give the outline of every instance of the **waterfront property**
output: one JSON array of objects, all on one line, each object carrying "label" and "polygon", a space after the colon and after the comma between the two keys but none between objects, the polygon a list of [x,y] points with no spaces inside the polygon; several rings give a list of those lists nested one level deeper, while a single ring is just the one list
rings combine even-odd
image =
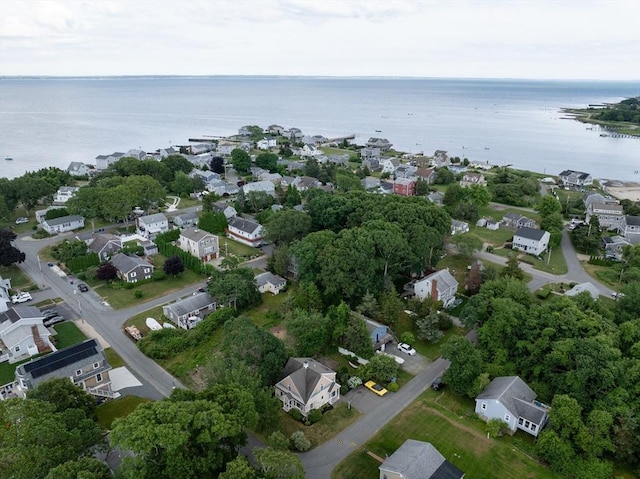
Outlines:
[{"label": "waterfront property", "polygon": [[566,186],[579,187],[589,186],[593,184],[593,180],[592,176],[588,173],[578,171],[570,170],[564,170],[559,174],[559,178],[562,183]]},{"label": "waterfront property", "polygon": [[52,234],[61,233],[74,230],[79,229],[84,227],[84,217],[77,215],[70,215],[68,216],[60,217],[47,220],[43,220],[42,225],[43,228],[47,233]]},{"label": "waterfront property", "polygon": [[549,244],[550,236],[549,232],[540,229],[536,229],[525,227],[517,229],[513,239],[513,249],[527,253],[535,256],[539,256],[547,250]]},{"label": "waterfront property", "polygon": [[69,165],[66,170],[70,175],[75,176],[87,176],[91,170],[89,166],[84,163],[80,162],[72,161]]},{"label": "waterfront property", "polygon": [[53,200],[54,203],[66,203],[69,199],[73,197],[79,189],[79,187],[61,186],[54,195]]},{"label": "waterfront property", "polygon": [[463,479],[466,474],[450,463],[431,443],[411,439],[407,439],[393,454],[385,459],[382,465],[379,466],[380,475],[379,479]]},{"label": "waterfront property", "polygon": [[617,230],[620,226],[624,213],[622,205],[611,203],[590,203],[586,211],[585,223],[589,224],[593,216],[598,217],[599,224],[602,229],[613,229]]},{"label": "waterfront property", "polygon": [[486,180],[484,175],[480,173],[465,173],[462,178],[459,184],[463,187],[466,187],[474,185],[482,186],[486,186],[487,184]]},{"label": "waterfront property", "polygon": [[632,216],[628,215],[623,217],[620,223],[618,230],[619,234],[623,236],[629,243],[634,244],[640,243],[640,216]]},{"label": "waterfront property", "polygon": [[286,411],[296,408],[306,417],[313,409],[319,409],[326,404],[334,404],[340,399],[340,386],[336,381],[336,373],[327,367],[312,358],[289,358],[283,371],[282,378],[275,386],[275,396],[282,401],[282,408]]},{"label": "waterfront property", "polygon": [[517,376],[496,377],[475,400],[476,404],[475,411],[479,416],[487,421],[494,419],[499,419],[505,422],[512,433],[520,429],[536,437],[544,426],[548,418],[549,407],[535,400],[536,394],[524,381]]}]

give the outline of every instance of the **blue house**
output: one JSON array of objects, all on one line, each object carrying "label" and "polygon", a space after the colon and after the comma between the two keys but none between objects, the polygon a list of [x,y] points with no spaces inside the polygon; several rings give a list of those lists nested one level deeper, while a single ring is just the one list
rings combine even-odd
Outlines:
[{"label": "blue house", "polygon": [[384,350],[386,343],[393,341],[393,337],[387,326],[376,322],[370,319],[365,318],[365,322],[371,338],[372,343],[374,350]]}]

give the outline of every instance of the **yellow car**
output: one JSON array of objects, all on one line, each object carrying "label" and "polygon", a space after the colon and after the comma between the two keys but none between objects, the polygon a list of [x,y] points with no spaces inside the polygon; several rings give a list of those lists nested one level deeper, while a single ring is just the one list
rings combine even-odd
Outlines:
[{"label": "yellow car", "polygon": [[364,384],[364,386],[379,396],[384,396],[388,391],[383,387],[373,381],[369,381]]}]

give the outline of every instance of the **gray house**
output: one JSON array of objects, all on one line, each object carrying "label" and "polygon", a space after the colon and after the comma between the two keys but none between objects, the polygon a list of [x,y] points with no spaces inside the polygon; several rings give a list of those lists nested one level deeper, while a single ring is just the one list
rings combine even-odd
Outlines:
[{"label": "gray house", "polygon": [[530,228],[537,228],[537,223],[533,220],[525,216],[515,213],[511,212],[504,215],[502,221],[505,226],[513,228],[519,228],[523,227]]},{"label": "gray house", "polygon": [[216,300],[206,293],[200,293],[175,302],[167,305],[163,306],[163,314],[181,328],[188,330],[194,327],[198,324],[209,314],[215,311],[217,306]]},{"label": "gray house", "polygon": [[88,247],[89,250],[97,253],[101,262],[107,261],[111,257],[122,249],[122,242],[121,238],[112,234],[102,234],[98,233],[93,236],[93,238]]},{"label": "gray house", "polygon": [[628,215],[623,217],[618,228],[619,234],[623,236],[629,243],[634,244],[640,243],[640,216],[634,216]]},{"label": "gray house", "polygon": [[407,439],[392,455],[386,458],[383,464],[379,466],[380,475],[378,479],[463,479],[466,474],[446,460],[444,456],[430,443],[411,439]]},{"label": "gray house", "polygon": [[118,276],[125,281],[130,283],[134,283],[140,280],[150,279],[153,273],[154,266],[145,260],[137,256],[129,256],[122,253],[119,253],[109,261],[115,266],[118,271]]},{"label": "gray house", "polygon": [[333,404],[340,399],[340,386],[336,381],[336,373],[327,367],[312,358],[289,358],[285,366],[281,379],[275,386],[275,396],[282,401],[284,410],[288,411],[294,408],[300,411],[305,417],[312,410],[321,408],[325,404]]},{"label": "gray house", "polygon": [[199,217],[197,212],[188,212],[175,216],[173,219],[173,224],[181,228],[197,225]]},{"label": "gray house", "polygon": [[499,419],[505,422],[512,433],[520,429],[536,437],[545,424],[548,418],[549,407],[535,400],[537,394],[523,381],[517,376],[496,377],[476,399],[475,411],[479,416],[488,421],[492,419]]}]

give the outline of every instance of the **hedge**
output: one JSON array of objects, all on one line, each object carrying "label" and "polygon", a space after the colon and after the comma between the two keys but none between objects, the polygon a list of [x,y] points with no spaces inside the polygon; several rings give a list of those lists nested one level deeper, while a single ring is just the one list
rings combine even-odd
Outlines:
[{"label": "hedge", "polygon": [[98,254],[93,252],[86,255],[73,258],[66,263],[67,268],[71,271],[75,273],[86,270],[88,268],[94,266],[99,266],[100,262]]}]

